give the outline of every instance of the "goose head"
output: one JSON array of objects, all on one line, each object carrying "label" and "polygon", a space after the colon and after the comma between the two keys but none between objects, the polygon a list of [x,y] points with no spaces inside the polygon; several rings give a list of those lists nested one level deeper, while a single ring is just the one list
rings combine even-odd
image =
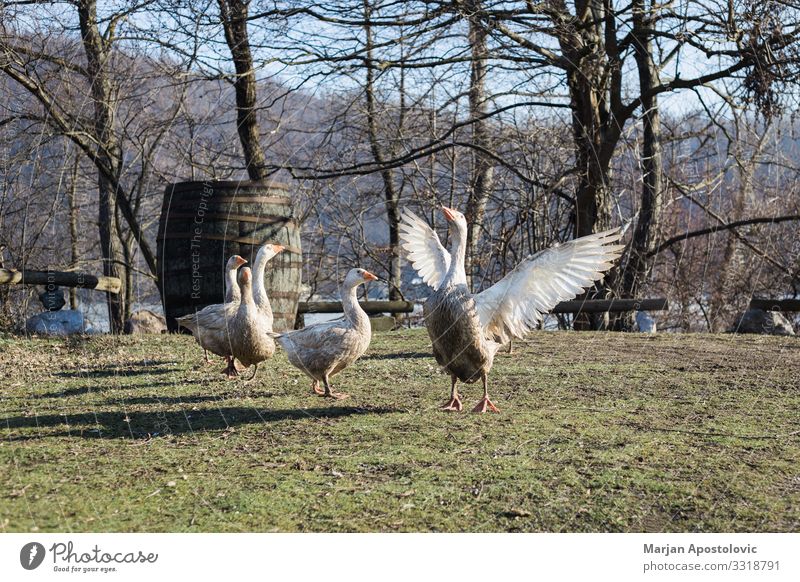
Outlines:
[{"label": "goose head", "polygon": [[276,255],[285,249],[284,245],[276,244],[266,244],[260,247],[258,251],[256,260],[266,262],[272,259]]},{"label": "goose head", "polygon": [[467,231],[467,221],[465,215],[459,211],[455,209],[442,206],[442,211],[449,224],[451,231],[455,234],[461,234],[466,235]]},{"label": "goose head", "polygon": [[241,289],[242,295],[244,297],[252,296],[252,270],[248,267],[244,267],[238,271],[238,282]]},{"label": "goose head", "polygon": [[247,263],[247,260],[238,255],[232,255],[227,262],[226,267],[227,270],[235,270]]},{"label": "goose head", "polygon": [[344,287],[355,287],[361,284],[379,279],[374,274],[361,268],[353,268],[348,273],[344,281]]}]

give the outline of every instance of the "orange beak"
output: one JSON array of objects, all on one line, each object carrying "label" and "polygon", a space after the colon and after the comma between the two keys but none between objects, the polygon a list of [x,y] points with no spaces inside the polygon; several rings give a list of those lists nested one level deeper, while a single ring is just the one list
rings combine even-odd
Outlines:
[{"label": "orange beak", "polygon": [[248,261],[244,259],[240,256],[239,255],[235,255],[236,263],[236,268],[240,267],[248,262]]},{"label": "orange beak", "polygon": [[366,270],[363,276],[365,280],[370,281],[374,280],[378,280],[378,277],[371,273],[367,271]]},{"label": "orange beak", "polygon": [[282,246],[284,245],[276,244],[272,244],[273,250],[276,254],[284,250],[285,250],[286,247]]},{"label": "orange beak", "polygon": [[251,278],[251,273],[249,268],[246,268],[242,270],[240,274],[240,278],[243,283],[249,282]]},{"label": "orange beak", "polygon": [[443,206],[442,211],[448,221],[453,221],[455,218],[454,210],[450,208]]}]

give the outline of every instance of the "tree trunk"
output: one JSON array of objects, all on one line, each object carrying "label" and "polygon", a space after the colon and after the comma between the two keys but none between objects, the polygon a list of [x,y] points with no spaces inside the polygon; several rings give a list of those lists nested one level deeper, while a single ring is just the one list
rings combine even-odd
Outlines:
[{"label": "tree trunk", "polygon": [[[718,333],[723,332],[729,327],[736,312],[742,306],[731,303],[729,299],[740,280],[740,254],[742,250],[741,239],[733,232],[728,232],[721,262],[718,283],[711,292],[710,309],[710,331]],[[748,127],[743,119],[737,123],[737,142],[734,151],[738,181],[731,181],[727,184],[733,190],[730,195],[731,207],[726,222],[736,222],[743,218],[748,201],[753,200],[754,176],[759,158],[770,132],[768,125],[756,141],[753,151],[744,152],[744,145],[750,141],[741,137],[742,126]]]},{"label": "tree trunk", "polygon": [[[78,171],[79,167],[79,157],[76,153],[71,179],[71,183],[68,192],[69,221],[70,237],[70,270],[77,270],[79,257],[78,244],[78,208],[76,199]],[[69,297],[70,309],[77,311],[78,307],[77,288],[71,287],[69,290]]]},{"label": "tree trunk", "polygon": [[[610,194],[611,160],[621,130],[615,127],[609,101],[609,89],[610,77],[606,74],[608,66],[606,53],[602,50],[604,37],[602,33],[604,8],[599,1],[576,1],[576,12],[582,15],[583,22],[581,27],[565,27],[559,35],[559,43],[569,67],[566,72],[570,98],[573,138],[578,179],[574,220],[574,232],[576,238],[588,235],[611,225],[611,201]],[[605,326],[605,319],[601,316],[580,313],[572,323],[575,330],[599,329]],[[594,289],[583,294],[581,298],[605,297],[603,289]],[[596,47],[595,51],[586,53],[586,46]],[[562,10],[567,11],[561,2]]]},{"label": "tree trunk", "polygon": [[[393,180],[393,172],[389,169],[384,169],[380,173],[383,184],[385,205],[389,232],[389,299],[393,301],[402,299],[401,285],[400,230],[399,194]],[[372,155],[378,166],[383,165],[384,157],[379,143],[378,126],[374,80],[373,43],[372,28],[369,24],[372,10],[369,0],[364,0],[365,34],[366,69],[365,90],[368,136]]]},{"label": "tree trunk", "polygon": [[[99,208],[98,217],[100,241],[103,259],[103,275],[120,278],[124,287],[127,281],[120,268],[120,262],[124,260],[118,247],[118,234],[114,219],[116,208],[113,198],[110,193],[111,187],[107,180],[101,177],[99,187]],[[124,322],[125,300],[126,294],[124,289],[118,294],[106,293],[109,318],[109,331],[114,334],[122,333]]]},{"label": "tree trunk", "polygon": [[[631,298],[636,297],[648,279],[653,266],[653,257],[649,254],[655,247],[657,235],[660,229],[663,203],[662,178],[663,170],[662,151],[660,139],[660,120],[657,96],[650,96],[653,88],[659,84],[658,72],[653,59],[652,35],[646,31],[654,26],[648,18],[644,0],[633,0],[634,46],[640,86],[640,94],[644,96],[642,103],[643,137],[642,154],[642,185],[640,207],[630,247],[629,258],[622,277],[622,296]],[[619,327],[626,330],[633,330],[636,314],[632,312],[620,321]]]},{"label": "tree trunk", "polygon": [[[94,104],[94,116],[95,136],[99,143],[98,155],[114,175],[118,175],[120,164],[120,150],[114,131],[114,107],[112,102],[114,93],[105,66],[109,55],[106,43],[98,29],[96,9],[96,0],[79,0],[78,12],[83,45],[87,60],[87,73],[91,83],[91,93]],[[98,223],[104,275],[123,279],[118,266],[122,258],[118,247],[115,243],[118,239],[115,219],[116,211],[115,185],[104,172],[99,172],[98,187]],[[119,294],[106,293],[110,328],[111,333],[122,333],[124,321],[124,291]]]},{"label": "tree trunk", "polygon": [[123,273],[123,291],[124,295],[122,299],[123,311],[122,318],[124,323],[130,318],[134,299],[134,272],[133,268],[134,260],[134,238],[130,232],[123,233],[123,218],[118,208],[115,216],[116,224],[116,232],[118,236],[117,242],[120,249],[123,264],[118,265],[119,270]]},{"label": "tree trunk", "polygon": [[266,169],[266,158],[260,142],[260,134],[257,116],[257,83],[249,41],[247,22],[249,0],[218,0],[221,22],[223,26],[226,41],[232,56],[236,73],[234,84],[236,98],[237,128],[248,174],[251,180],[262,180],[268,177]]},{"label": "tree trunk", "polygon": [[[717,284],[711,291],[709,311],[710,332],[719,333],[725,332],[731,322],[728,313],[732,306],[728,300],[734,287],[738,282],[737,263],[736,259],[740,251],[739,241],[732,232],[727,232],[726,237],[725,248],[722,256]],[[732,214],[732,219],[737,220],[736,200],[741,198],[738,194],[734,194],[734,210]]]},{"label": "tree trunk", "polygon": [[485,84],[488,65],[487,31],[480,19],[480,14],[483,9],[480,0],[472,0],[468,5],[470,15],[468,21],[469,30],[468,37],[471,48],[471,76],[468,96],[472,133],[472,144],[476,147],[472,152],[473,162],[466,211],[468,225],[465,267],[469,286],[475,269],[475,262],[477,255],[477,247],[484,221],[486,205],[493,188],[494,176],[494,167],[492,162],[481,150],[490,148],[490,138],[486,120],[482,119],[487,114],[488,104]]}]

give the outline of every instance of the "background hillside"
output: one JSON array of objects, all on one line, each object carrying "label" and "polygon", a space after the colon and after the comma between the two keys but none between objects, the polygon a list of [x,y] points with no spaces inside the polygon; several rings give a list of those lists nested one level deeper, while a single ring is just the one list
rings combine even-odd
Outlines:
[{"label": "background hillside", "polygon": [[[440,204],[464,209],[472,224],[468,269],[476,290],[498,279],[526,255],[555,242],[611,226],[629,225],[623,262],[594,293],[598,296],[667,296],[672,309],[658,318],[662,330],[724,331],[753,296],[797,297],[800,292],[800,201],[796,79],[799,67],[795,3],[741,2],[729,19],[726,2],[709,15],[707,3],[690,2],[682,15],[659,5],[603,3],[591,9],[604,17],[591,20],[580,1],[549,9],[522,3],[365,3],[361,5],[251,2],[185,3],[162,0],[144,5],[79,1],[2,5],[0,93],[0,258],[6,267],[101,272],[123,278],[124,290],[111,315],[126,318],[137,306],[157,304],[153,248],[163,192],[167,183],[185,180],[261,178],[289,183],[302,229],[305,295],[327,296],[335,292],[341,272],[358,263],[390,281],[387,290],[371,289],[374,295],[425,297],[396,244],[397,211],[406,205],[441,227]],[[2,326],[18,330],[26,315],[38,310],[33,289],[0,287]],[[76,291],[73,304],[87,310],[105,299],[99,293]],[[245,80],[252,79],[255,101],[249,106],[238,99]],[[241,129],[254,123],[250,146]],[[238,47],[249,46],[249,62]]]}]

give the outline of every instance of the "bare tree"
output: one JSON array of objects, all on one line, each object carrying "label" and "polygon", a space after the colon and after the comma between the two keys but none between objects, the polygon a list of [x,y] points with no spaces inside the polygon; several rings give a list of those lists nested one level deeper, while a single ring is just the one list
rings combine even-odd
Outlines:
[{"label": "bare tree", "polygon": [[261,144],[261,138],[257,113],[257,83],[247,26],[248,20],[249,0],[218,0],[219,15],[224,31],[225,39],[231,54],[235,70],[233,81],[236,97],[237,129],[242,147],[248,174],[251,180],[262,180],[267,177],[266,160]]}]

